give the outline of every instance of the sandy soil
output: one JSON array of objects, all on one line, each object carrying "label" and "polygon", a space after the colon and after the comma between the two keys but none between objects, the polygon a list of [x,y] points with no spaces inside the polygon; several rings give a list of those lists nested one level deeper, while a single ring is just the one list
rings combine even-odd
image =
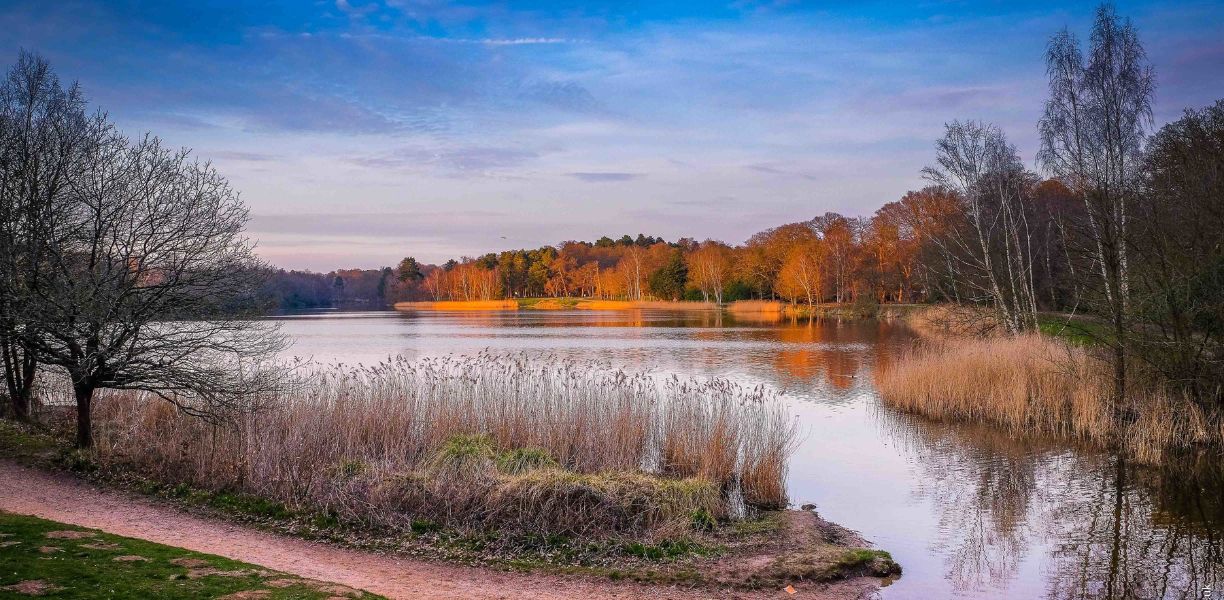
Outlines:
[{"label": "sandy soil", "polygon": [[283,536],[217,520],[191,515],[152,500],[99,488],[65,474],[47,473],[0,459],[0,510],[24,514],[231,558],[304,577],[342,584],[399,599],[447,598],[556,600],[573,598],[594,599],[628,599],[789,598],[843,600],[872,597],[878,585],[877,579],[863,578],[825,586],[802,587],[793,595],[779,589],[749,593],[720,590],[697,590],[613,582],[608,580],[504,572],[369,553]]}]

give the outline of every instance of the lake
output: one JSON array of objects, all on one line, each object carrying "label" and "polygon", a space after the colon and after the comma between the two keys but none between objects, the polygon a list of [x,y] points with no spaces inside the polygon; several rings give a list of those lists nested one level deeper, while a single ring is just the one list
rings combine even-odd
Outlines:
[{"label": "lake", "polygon": [[322,363],[373,364],[398,354],[409,358],[490,351],[599,361],[628,370],[703,377],[720,376],[750,385],[765,384],[781,391],[799,425],[802,441],[790,464],[789,491],[793,504],[813,503],[823,517],[860,532],[878,547],[890,551],[904,569],[904,576],[879,592],[884,599],[975,598],[1224,598],[1221,557],[1224,534],[1224,479],[1219,461],[1187,459],[1163,468],[1136,468],[1106,453],[1038,439],[1018,440],[985,427],[937,424],[897,412],[881,404],[873,384],[873,373],[905,352],[916,339],[902,324],[871,321],[754,320],[713,311],[520,311],[496,312],[325,312],[277,317],[294,343],[287,353]]}]

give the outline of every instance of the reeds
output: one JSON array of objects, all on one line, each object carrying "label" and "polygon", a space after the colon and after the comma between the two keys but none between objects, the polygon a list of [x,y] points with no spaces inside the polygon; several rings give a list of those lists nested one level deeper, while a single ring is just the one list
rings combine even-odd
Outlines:
[{"label": "reeds", "polygon": [[732,313],[782,313],[785,307],[783,303],[778,301],[760,300],[738,300],[733,302],[728,306],[727,310]]},{"label": "reeds", "polygon": [[1018,433],[1041,434],[1086,441],[1101,446],[1119,446],[1139,462],[1160,463],[1169,452],[1203,446],[1220,447],[1224,437],[1224,424],[1218,414],[1207,414],[1196,403],[1144,381],[1133,381],[1121,412],[1134,418],[1117,420],[1113,408],[1113,384],[1108,364],[1092,354],[1092,350],[1034,334],[1013,337],[959,338],[931,342],[877,375],[877,386],[885,402],[900,409],[937,419],[990,423]]},{"label": "reeds", "polygon": [[701,311],[716,310],[718,305],[711,302],[688,301],[644,300],[584,300],[576,303],[576,308],[587,310],[631,310],[654,309],[674,311]]},{"label": "reeds", "polygon": [[516,301],[512,300],[483,300],[461,301],[438,301],[404,302],[395,303],[394,308],[398,310],[427,310],[450,311],[482,311],[505,310],[516,310],[520,307]]},{"label": "reeds", "polygon": [[393,361],[371,368],[329,368],[303,376],[295,385],[257,410],[233,414],[227,423],[215,426],[182,414],[160,399],[129,393],[113,394],[98,404],[95,415],[99,461],[136,470],[160,481],[254,494],[298,506],[381,523],[401,524],[422,518],[457,527],[528,527],[577,534],[636,532],[677,524],[699,513],[725,518],[738,513],[737,498],[757,507],[785,507],[786,462],[793,444],[794,428],[780,402],[765,388],[745,388],[722,379],[703,381],[635,374],[581,363],[484,354],[475,357]]},{"label": "reeds", "polygon": [[984,336],[1002,329],[1002,325],[995,314],[988,309],[978,306],[959,304],[940,304],[918,308],[905,314],[906,323],[919,334],[930,337]]}]

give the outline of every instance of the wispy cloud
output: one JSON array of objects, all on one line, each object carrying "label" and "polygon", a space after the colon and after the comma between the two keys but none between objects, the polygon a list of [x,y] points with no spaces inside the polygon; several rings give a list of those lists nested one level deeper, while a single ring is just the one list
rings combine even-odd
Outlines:
[{"label": "wispy cloud", "polygon": [[592,183],[615,182],[629,181],[643,177],[643,175],[638,173],[616,172],[572,172],[566,174],[570,177],[586,182]]},{"label": "wispy cloud", "polygon": [[253,162],[263,162],[277,160],[282,157],[274,154],[256,152],[223,150],[204,153],[202,153],[205,157],[216,159],[240,161]]},{"label": "wispy cloud", "polygon": [[539,157],[539,153],[525,148],[484,146],[466,146],[435,149],[420,147],[406,147],[375,155],[354,157],[347,159],[353,164],[375,169],[408,170],[415,169],[419,170],[430,169],[438,171],[443,174],[474,175],[496,170],[519,166]]},{"label": "wispy cloud", "polygon": [[476,40],[454,40],[466,43],[477,43],[490,46],[540,45],[545,44],[572,44],[581,43],[580,40],[565,38],[511,38],[507,39],[487,38]]}]

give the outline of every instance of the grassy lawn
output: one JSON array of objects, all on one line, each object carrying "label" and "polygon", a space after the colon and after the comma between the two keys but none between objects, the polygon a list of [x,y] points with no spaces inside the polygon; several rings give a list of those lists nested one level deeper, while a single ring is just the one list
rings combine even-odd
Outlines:
[{"label": "grassy lawn", "polygon": [[53,598],[192,598],[206,598],[286,600],[291,599],[309,600],[341,597],[379,598],[347,587],[309,580],[220,557],[134,539],[116,536],[32,517],[0,512],[0,598],[24,598],[34,596]]}]

